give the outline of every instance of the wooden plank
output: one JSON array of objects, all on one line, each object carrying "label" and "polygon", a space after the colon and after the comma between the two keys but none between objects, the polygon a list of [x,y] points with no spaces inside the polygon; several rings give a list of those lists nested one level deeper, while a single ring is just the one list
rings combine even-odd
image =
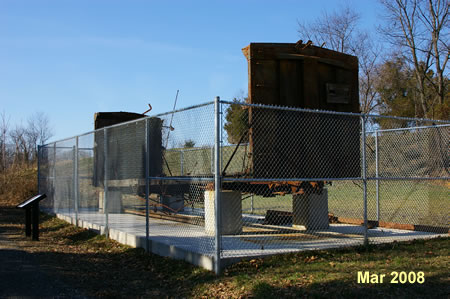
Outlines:
[{"label": "wooden plank", "polygon": [[[252,170],[254,177],[276,178],[291,177],[299,178],[310,177],[356,177],[360,175],[359,120],[355,118],[331,115],[269,110],[251,107],[249,111],[250,135],[249,139]],[[260,43],[252,43],[242,50],[248,61],[249,71],[249,102],[253,103],[348,112],[359,112],[358,81],[358,62],[356,57],[322,48],[314,47],[299,48],[294,44]],[[338,103],[333,101],[327,102],[337,91],[326,86],[343,86],[349,90],[349,99],[345,98]]]}]

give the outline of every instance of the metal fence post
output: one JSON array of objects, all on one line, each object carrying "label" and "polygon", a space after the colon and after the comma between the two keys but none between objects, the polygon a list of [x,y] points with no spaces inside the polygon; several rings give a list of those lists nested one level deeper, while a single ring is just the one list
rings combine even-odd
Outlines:
[{"label": "metal fence post", "polygon": [[379,185],[380,182],[379,177],[379,160],[378,141],[378,130],[375,130],[375,159],[376,183],[376,219],[379,226],[380,217],[380,213],[379,198],[380,200]]},{"label": "metal fence post", "polygon": [[221,263],[220,259],[221,251],[221,239],[220,224],[221,220],[220,213],[221,215],[220,202],[221,190],[220,157],[221,128],[220,121],[221,116],[220,113],[220,98],[216,97],[214,102],[215,122],[215,153],[214,157],[215,169],[214,167],[215,190],[214,194],[215,194],[214,202],[215,206],[215,259],[215,273],[219,276],[221,269]]},{"label": "metal fence post", "polygon": [[149,243],[149,189],[149,175],[150,159],[149,150],[150,146],[149,131],[149,127],[148,129],[149,123],[148,118],[146,118],[145,121],[145,196],[146,204],[145,202],[146,214],[146,242],[145,246],[147,252],[150,252]]},{"label": "metal fence post", "polygon": [[55,214],[56,214],[55,202],[56,196],[55,192],[56,188],[56,150],[56,141],[53,145],[53,160],[52,179],[52,209]]},{"label": "metal fence post", "polygon": [[74,150],[74,202],[75,214],[75,218],[76,226],[78,226],[78,210],[79,200],[78,196],[79,194],[78,185],[79,187],[78,168],[79,164],[78,157],[79,139],[77,135]]},{"label": "metal fence post", "polygon": [[108,208],[107,201],[108,197],[108,164],[107,166],[108,159],[108,137],[107,132],[108,134],[108,129],[104,127],[104,191],[103,206],[103,210],[105,214],[105,234],[108,238],[109,236],[109,229]]},{"label": "metal fence post", "polygon": [[362,121],[362,168],[363,190],[363,205],[364,213],[363,211],[364,217],[364,245],[368,245],[368,229],[367,208],[367,179],[366,158],[366,116],[367,115],[363,114],[361,115]]},{"label": "metal fence post", "polygon": [[39,145],[37,145],[37,186],[38,194],[39,194],[41,189],[40,188],[41,171],[40,167],[41,159],[41,146]]}]

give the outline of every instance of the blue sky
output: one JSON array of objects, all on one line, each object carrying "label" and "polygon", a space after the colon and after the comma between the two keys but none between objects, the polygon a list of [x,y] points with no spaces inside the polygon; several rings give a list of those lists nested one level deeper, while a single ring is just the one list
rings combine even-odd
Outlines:
[{"label": "blue sky", "polygon": [[257,1],[250,0],[232,1],[103,1],[99,0],[83,1],[42,1],[0,0],[0,112],[5,111],[11,118],[11,125],[26,121],[27,117],[35,111],[45,111],[50,118],[55,135],[52,141],[92,130],[94,113],[101,111],[126,111],[143,113],[147,108],[147,102],[153,106],[153,113],[171,111],[177,89],[181,90],[177,107],[184,107],[212,100],[216,96],[230,100],[241,91],[247,92],[247,61],[240,50],[251,42],[294,42],[301,38],[297,30],[297,20],[310,21],[320,15],[323,10],[332,10],[347,3],[361,14],[361,26],[370,30],[375,26],[380,10],[376,0],[327,0],[305,1],[301,0]]}]

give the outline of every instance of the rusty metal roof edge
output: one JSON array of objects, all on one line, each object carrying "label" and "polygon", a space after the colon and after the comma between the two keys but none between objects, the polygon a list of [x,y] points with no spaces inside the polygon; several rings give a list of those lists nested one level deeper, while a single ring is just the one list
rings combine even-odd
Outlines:
[{"label": "rusty metal roof edge", "polygon": [[[275,46],[288,48],[296,45],[296,43],[285,43],[281,42],[277,43],[265,42],[250,42],[246,47],[242,48],[242,50],[247,49],[247,47],[249,52],[251,48],[260,46],[267,47],[275,47]],[[350,54],[342,52],[312,44],[308,47],[318,49],[322,51],[329,52],[337,53],[342,56],[357,58],[357,56]]]}]

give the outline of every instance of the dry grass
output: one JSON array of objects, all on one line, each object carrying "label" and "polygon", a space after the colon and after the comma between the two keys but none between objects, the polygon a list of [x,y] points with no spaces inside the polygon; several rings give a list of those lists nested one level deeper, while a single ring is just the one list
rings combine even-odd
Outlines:
[{"label": "dry grass", "polygon": [[37,194],[37,166],[35,165],[27,166],[29,165],[15,165],[0,173],[0,206],[14,206],[32,196]]},{"label": "dry grass", "polygon": [[[145,253],[142,249],[134,249],[123,245],[87,230],[75,227],[53,217],[42,214],[41,242],[33,242],[23,238],[23,212],[12,207],[19,202],[36,193],[36,167],[14,168],[0,176],[0,230],[10,237],[10,245],[33,255],[44,269],[79,291],[83,296],[94,297],[144,297],[165,298],[169,297],[224,298],[290,298],[309,297],[326,298],[330,297],[341,298],[356,297],[381,298],[410,297],[443,298],[450,293],[448,271],[450,264],[449,252],[450,242],[449,238],[335,250],[302,252],[241,262],[225,269],[223,275],[217,277],[212,273],[184,262]],[[357,271],[368,271],[389,276],[392,271],[418,272],[422,270],[425,274],[425,284],[389,284],[390,278],[384,284],[357,284]]]}]

